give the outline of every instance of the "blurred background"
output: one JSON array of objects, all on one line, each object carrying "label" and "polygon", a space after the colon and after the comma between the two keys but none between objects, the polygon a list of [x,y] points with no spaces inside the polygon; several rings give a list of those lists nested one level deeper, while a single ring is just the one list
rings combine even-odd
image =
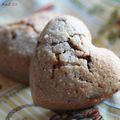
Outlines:
[{"label": "blurred background", "polygon": [[41,11],[48,10],[53,11],[64,14],[70,14],[75,16],[78,17],[84,21],[87,25],[91,32],[93,37],[93,41],[97,46],[101,46],[106,47],[114,51],[119,56],[120,56],[120,52],[119,48],[120,44],[120,0],[91,0],[87,1],[83,0],[0,0],[0,25],[2,25],[10,23],[18,20],[28,16],[32,14],[37,11]]}]

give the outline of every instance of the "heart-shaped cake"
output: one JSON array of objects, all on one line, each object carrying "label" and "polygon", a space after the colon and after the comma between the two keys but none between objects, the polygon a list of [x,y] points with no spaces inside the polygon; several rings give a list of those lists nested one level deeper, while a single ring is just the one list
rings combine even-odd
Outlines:
[{"label": "heart-shaped cake", "polygon": [[82,21],[74,17],[65,15],[66,16],[59,16],[51,20],[46,26],[42,32],[39,38],[35,52],[33,58],[31,62],[30,73],[30,81],[33,100],[36,105],[55,110],[70,110],[81,109],[89,107],[94,105],[109,97],[114,93],[120,89],[120,59],[112,52],[108,50],[103,48],[99,48],[94,46],[91,41],[91,36],[89,31]]}]

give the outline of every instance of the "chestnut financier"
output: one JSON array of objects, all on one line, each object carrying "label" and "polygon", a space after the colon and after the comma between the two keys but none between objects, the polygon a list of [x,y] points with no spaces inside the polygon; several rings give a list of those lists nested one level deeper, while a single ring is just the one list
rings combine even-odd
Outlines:
[{"label": "chestnut financier", "polygon": [[55,13],[51,12],[40,12],[33,14],[26,18],[15,23],[10,24],[2,26],[0,26],[0,74],[2,74],[12,79],[13,80],[18,81],[25,84],[29,84],[29,66],[31,57],[35,49],[37,43],[37,39],[41,31],[50,19],[54,16],[55,16]]},{"label": "chestnut financier", "polygon": [[46,26],[42,32],[39,38],[35,52],[31,62],[30,73],[30,79],[32,95],[35,105],[41,106],[47,108],[54,110],[70,110],[81,109],[89,107],[94,105],[109,97],[114,93],[120,88],[120,61],[118,57],[112,52],[108,50],[103,48],[99,48],[94,46],[91,41],[91,36],[89,31],[82,21],[74,17],[64,15],[66,16],[59,16],[51,20]]}]

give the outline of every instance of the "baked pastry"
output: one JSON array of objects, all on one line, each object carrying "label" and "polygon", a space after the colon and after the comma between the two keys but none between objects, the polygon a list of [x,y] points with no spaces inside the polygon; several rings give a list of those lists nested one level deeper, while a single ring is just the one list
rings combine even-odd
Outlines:
[{"label": "baked pastry", "polygon": [[0,73],[17,81],[27,84],[29,83],[29,68],[30,58],[33,53],[36,46],[38,36],[39,36],[41,31],[47,23],[55,14],[51,12],[45,12],[41,13],[41,12],[28,17],[23,20],[19,21],[20,22],[10,24],[5,26],[0,26]]},{"label": "baked pastry", "polygon": [[46,26],[42,32],[38,40],[37,47],[31,62],[30,73],[30,82],[33,100],[36,106],[40,106],[54,110],[73,110],[87,108],[92,106],[111,96],[114,93],[120,89],[120,59],[112,52],[106,49],[102,48],[98,48],[91,44],[91,36],[89,31],[82,21],[74,17],[70,16],[60,16],[51,20]]}]

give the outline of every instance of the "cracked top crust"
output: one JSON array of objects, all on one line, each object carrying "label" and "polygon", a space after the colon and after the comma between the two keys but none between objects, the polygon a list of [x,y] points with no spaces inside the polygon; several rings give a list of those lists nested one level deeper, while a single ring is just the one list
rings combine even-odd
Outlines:
[{"label": "cracked top crust", "polygon": [[118,57],[108,50],[101,48],[97,48],[91,44],[91,36],[86,26],[78,19],[71,16],[60,16],[55,18],[49,22],[42,32],[37,45],[37,48],[31,63],[30,75],[32,92],[34,103],[41,106],[52,109],[64,109],[62,110],[69,109],[67,110],[76,109],[80,109],[92,106],[100,102],[104,99],[110,96],[120,88],[120,61]]}]

